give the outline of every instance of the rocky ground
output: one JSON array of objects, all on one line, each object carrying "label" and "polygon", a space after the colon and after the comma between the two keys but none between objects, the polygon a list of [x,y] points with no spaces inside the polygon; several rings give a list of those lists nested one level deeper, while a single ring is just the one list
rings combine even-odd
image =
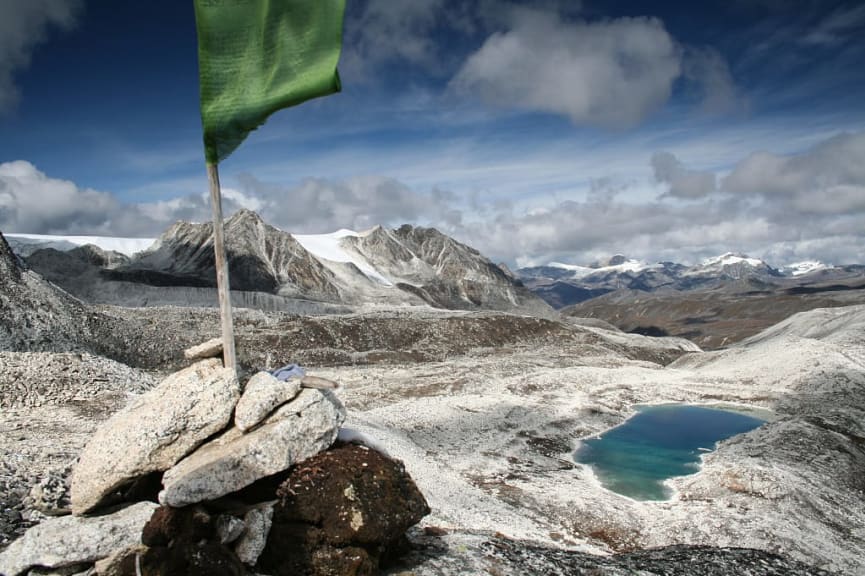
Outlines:
[{"label": "rocky ground", "polygon": [[[598,324],[580,325],[501,314],[379,310],[363,314],[311,317],[244,311],[237,313],[238,347],[244,369],[271,368],[298,360],[314,373],[342,383],[339,394],[349,411],[348,425],[372,438],[391,455],[403,460],[433,510],[412,536],[418,549],[392,573],[451,574],[476,572],[563,574],[579,569],[612,575],[640,569],[649,574],[680,574],[686,566],[722,566],[715,573],[818,573],[815,567],[854,575],[865,570],[860,554],[865,547],[865,475],[865,399],[865,306],[806,313],[728,350],[702,354],[688,341],[627,335]],[[215,311],[171,308],[131,309],[104,307],[92,310],[84,340],[63,340],[64,350],[79,348],[66,354],[3,353],[0,386],[4,417],[0,422],[0,539],[14,538],[25,525],[41,520],[39,510],[62,510],[67,472],[97,424],[180,362],[179,350],[219,334]],[[726,442],[706,458],[701,473],[670,482],[676,496],[667,502],[637,502],[604,490],[590,469],[574,462],[571,456],[580,438],[597,434],[628,417],[635,402],[727,403],[776,411],[777,418],[759,429]],[[694,546],[746,547],[763,552],[705,550]],[[654,553],[638,551],[660,546],[685,546]],[[608,561],[587,554],[623,553]],[[87,354],[89,349],[115,361]]]}]

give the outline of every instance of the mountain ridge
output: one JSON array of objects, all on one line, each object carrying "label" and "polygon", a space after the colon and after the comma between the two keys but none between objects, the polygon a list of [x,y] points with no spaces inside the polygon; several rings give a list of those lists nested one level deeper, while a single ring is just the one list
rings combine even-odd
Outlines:
[{"label": "mountain ridge", "polygon": [[[434,229],[407,225],[391,230],[379,226],[363,233],[343,231],[328,235],[293,235],[265,223],[257,213],[242,209],[224,222],[230,289],[239,293],[265,293],[280,297],[338,304],[422,305],[448,309],[491,310],[547,315],[553,313],[548,305],[508,274],[477,251]],[[64,253],[56,251],[48,258],[44,250],[33,250],[29,256],[38,271],[72,292],[91,297],[100,291],[93,289],[93,276],[106,283],[169,288],[212,289],[215,285],[215,263],[211,223],[178,222],[173,225],[147,249],[121,262],[119,256],[101,258],[117,264],[108,266],[94,257],[96,249],[92,248],[87,252],[67,252],[69,261],[64,263]],[[72,277],[64,277],[65,270],[73,271]]]}]

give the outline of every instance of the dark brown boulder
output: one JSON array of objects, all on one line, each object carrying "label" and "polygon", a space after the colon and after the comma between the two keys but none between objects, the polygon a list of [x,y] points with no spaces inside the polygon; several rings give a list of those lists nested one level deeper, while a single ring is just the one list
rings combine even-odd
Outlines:
[{"label": "dark brown boulder", "polygon": [[[216,519],[203,508],[193,506],[177,509],[162,507],[156,510],[142,532],[142,543],[149,547],[140,558],[141,576],[211,576],[217,574],[227,576],[243,576],[248,573],[233,550],[220,543],[216,528]],[[136,575],[134,561],[131,557],[121,563],[123,576]]]},{"label": "dark brown boulder", "polygon": [[429,512],[428,504],[401,463],[366,447],[351,444],[339,446],[303,461],[292,469],[288,478],[277,490],[279,500],[274,509],[273,523],[265,550],[259,560],[261,570],[274,576],[291,575],[323,575],[358,576],[375,574],[382,560],[398,551],[403,545],[405,531]]}]

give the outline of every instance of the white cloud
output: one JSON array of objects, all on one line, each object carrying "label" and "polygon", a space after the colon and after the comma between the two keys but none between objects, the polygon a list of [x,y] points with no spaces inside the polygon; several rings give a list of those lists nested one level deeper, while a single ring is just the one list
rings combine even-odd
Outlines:
[{"label": "white cloud", "polygon": [[49,178],[25,160],[0,164],[0,227],[5,230],[24,232],[66,233],[78,229],[88,228],[96,232],[105,231],[108,223],[107,216],[118,209],[118,201],[109,194],[88,189],[82,189],[69,181]]},{"label": "white cloud", "polygon": [[268,221],[284,229],[294,232],[322,233],[344,228],[363,230],[379,225],[397,225],[408,222],[458,222],[459,216],[450,205],[453,199],[449,193],[435,189],[427,194],[417,192],[401,182],[391,178],[376,176],[353,177],[343,181],[335,181],[323,179],[308,179],[294,187],[286,187],[262,182],[251,176],[247,175],[239,178],[241,188],[246,196],[256,198],[262,206],[260,211]]},{"label": "white cloud", "polygon": [[804,44],[828,45],[837,44],[853,36],[860,34],[865,21],[865,5],[854,6],[840,6],[831,12],[817,24],[818,25],[801,39]]},{"label": "white cloud", "polygon": [[795,214],[802,218],[820,214],[835,215],[865,214],[865,133],[843,134],[833,137],[798,155],[780,156],[766,152],[754,153],[737,165],[721,184],[724,191],[743,197],[761,199],[770,205],[780,218],[788,214]]},{"label": "white cloud", "polygon": [[17,104],[19,94],[13,78],[16,73],[29,65],[32,52],[39,43],[45,40],[48,29],[52,26],[67,29],[74,25],[78,11],[82,4],[82,0],[4,0],[0,5],[0,113],[7,112]]},{"label": "white cloud", "polygon": [[493,33],[478,51],[470,56],[451,84],[456,90],[476,95],[485,101],[496,105],[542,111],[565,115],[575,123],[622,127],[635,125],[669,99],[675,79],[681,74],[681,57],[678,47],[659,20],[651,18],[627,18],[593,23],[564,21],[556,13],[523,10],[507,31]]},{"label": "white cloud", "polygon": [[[134,204],[123,204],[111,193],[80,187],[70,181],[49,177],[27,161],[14,161],[0,164],[0,230],[7,232],[61,234],[106,235],[147,237],[159,234],[169,225],[177,220],[202,221],[210,218],[210,207],[205,194],[188,196],[148,203]],[[235,211],[239,206],[229,198],[225,202],[226,211]]]}]

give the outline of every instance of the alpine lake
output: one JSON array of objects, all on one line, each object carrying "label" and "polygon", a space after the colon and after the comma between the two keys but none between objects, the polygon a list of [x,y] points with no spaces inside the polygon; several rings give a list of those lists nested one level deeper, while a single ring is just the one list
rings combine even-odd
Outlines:
[{"label": "alpine lake", "polygon": [[574,455],[576,462],[590,465],[605,488],[637,500],[665,500],[670,498],[671,490],[663,484],[669,478],[696,473],[699,469],[701,455],[714,449],[717,442],[757,428],[772,416],[768,411],[743,412],[732,409],[684,404],[636,405],[637,413],[618,426],[610,429],[597,437],[582,440]]}]

